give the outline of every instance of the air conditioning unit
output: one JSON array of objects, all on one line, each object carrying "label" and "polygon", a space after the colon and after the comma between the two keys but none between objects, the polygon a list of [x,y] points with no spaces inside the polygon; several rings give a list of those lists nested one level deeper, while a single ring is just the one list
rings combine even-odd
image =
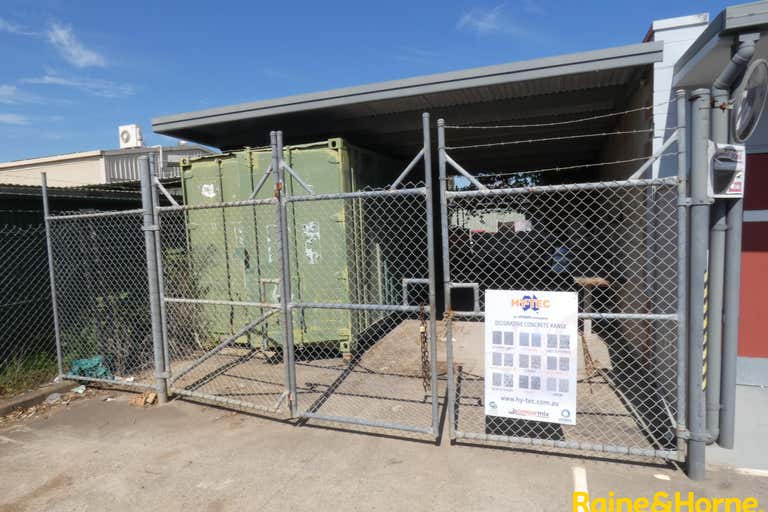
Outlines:
[{"label": "air conditioning unit", "polygon": [[119,131],[120,149],[129,148],[143,147],[143,140],[140,127],[135,124],[119,126],[118,133]]}]

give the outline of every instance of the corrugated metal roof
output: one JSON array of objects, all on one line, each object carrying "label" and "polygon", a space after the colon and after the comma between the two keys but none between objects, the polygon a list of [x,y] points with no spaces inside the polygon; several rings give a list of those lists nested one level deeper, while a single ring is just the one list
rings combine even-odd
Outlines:
[{"label": "corrugated metal roof", "polygon": [[378,83],[211,109],[153,119],[153,131],[224,149],[267,144],[269,130],[283,129],[288,143],[298,143],[338,136],[344,137],[357,144],[402,157],[407,157],[420,142],[421,111],[429,111],[435,118],[441,116],[454,123],[487,123],[574,116],[589,112],[600,113],[623,107],[653,63],[661,61],[663,44],[658,41],[627,46]]}]

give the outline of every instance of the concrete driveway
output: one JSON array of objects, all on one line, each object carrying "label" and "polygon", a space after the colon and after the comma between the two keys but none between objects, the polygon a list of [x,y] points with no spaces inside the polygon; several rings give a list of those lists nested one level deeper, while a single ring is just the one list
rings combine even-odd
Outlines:
[{"label": "concrete driveway", "polygon": [[754,496],[762,503],[768,500],[768,479],[724,470],[712,470],[706,483],[693,483],[672,467],[547,454],[514,449],[429,443],[319,426],[303,427],[177,400],[167,405],[141,409],[128,404],[132,395],[101,391],[91,397],[48,411],[42,416],[0,424],[0,511],[207,510],[410,510],[571,510],[573,488],[587,488],[592,496],[649,496],[656,491],[693,491],[702,496]]}]

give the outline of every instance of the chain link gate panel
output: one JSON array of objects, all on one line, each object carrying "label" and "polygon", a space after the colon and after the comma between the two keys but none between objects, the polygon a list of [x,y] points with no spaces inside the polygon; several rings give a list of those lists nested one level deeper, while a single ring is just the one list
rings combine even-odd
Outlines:
[{"label": "chain link gate panel", "polygon": [[[323,196],[294,196],[289,198],[292,215],[296,220],[296,243],[291,252],[293,300],[292,304],[296,353],[297,404],[302,417],[355,423],[434,435],[437,403],[437,377],[432,368],[434,361],[430,332],[433,319],[429,302],[429,246],[426,219],[428,204],[424,186],[388,191],[371,191]],[[331,272],[325,263],[346,260],[344,276]],[[335,219],[334,225],[317,228],[315,219]]]},{"label": "chain link gate panel", "polygon": [[[448,341],[449,398],[448,413],[452,438],[678,459],[677,417],[682,392],[678,386],[678,187],[676,178],[512,188],[448,191],[446,173],[448,164],[462,174],[469,174],[447,154],[441,129],[440,162],[442,190],[443,253],[447,306],[445,325]],[[489,289],[514,290],[571,291],[579,294],[579,332],[576,425],[567,425],[486,415],[484,405],[484,291]],[[461,297],[455,289],[471,287],[475,295]]]},{"label": "chain link gate panel", "polygon": [[[351,192],[326,193],[321,182],[315,191],[300,180],[302,169],[280,162],[293,177],[284,202],[288,228],[291,301],[289,306],[295,352],[294,380],[296,414],[307,421],[319,420],[411,432],[437,438],[439,418],[435,302],[434,236],[433,232],[429,116],[423,114],[423,147],[389,187],[377,189],[353,185],[357,177],[375,171],[365,168],[366,157],[359,158],[357,164],[350,158]],[[424,182],[401,187],[405,179],[421,161],[424,168]],[[278,134],[278,154],[283,155],[281,134]],[[333,263],[344,262],[342,271]],[[299,185],[307,192],[299,195]]]},{"label": "chain link gate panel", "polygon": [[[287,160],[280,132],[273,132],[272,161],[252,190],[237,190],[226,197],[255,197],[263,186],[274,184],[274,198],[216,202],[222,195],[208,177],[198,184],[196,175],[182,176],[212,198],[200,204],[159,208],[162,284],[170,391],[175,394],[251,409],[277,416],[348,423],[435,435],[438,414],[433,281],[430,193],[428,186],[320,194],[325,183],[306,183],[300,175],[324,176],[311,166],[329,164],[306,162],[295,171]],[[423,156],[422,150],[406,170],[406,175]],[[250,159],[265,164],[261,153]]]},{"label": "chain link gate panel", "polygon": [[48,216],[52,268],[55,276],[59,347],[62,377],[83,381],[91,381],[152,389],[155,379],[146,258],[143,229],[143,210],[127,210],[113,212]]},{"label": "chain link gate panel", "polygon": [[169,371],[169,389],[174,394],[285,417],[289,415],[287,369],[284,337],[279,313],[281,306],[277,285],[280,279],[280,255],[275,216],[277,201],[268,199],[227,203],[159,208],[160,244],[162,256],[163,290]]}]

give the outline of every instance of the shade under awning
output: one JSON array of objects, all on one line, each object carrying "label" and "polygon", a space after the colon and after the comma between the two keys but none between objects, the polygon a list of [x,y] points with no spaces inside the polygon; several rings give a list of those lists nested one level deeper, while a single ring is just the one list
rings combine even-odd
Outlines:
[{"label": "shade under awning", "polygon": [[[394,157],[409,158],[421,145],[421,112],[430,112],[434,118],[443,117],[450,123],[496,124],[500,123],[557,120],[616,111],[624,107],[642,79],[649,73],[653,63],[661,61],[663,46],[659,41],[634,45],[438,74],[261,101],[156,118],[152,121],[155,132],[227,150],[269,144],[269,130],[282,129],[288,144],[302,143],[340,136],[358,145],[386,153]],[[578,144],[548,147],[548,154],[569,153],[568,161],[579,161],[592,155],[600,141],[582,141]],[[488,135],[469,131],[457,131],[449,134],[449,143],[457,145],[470,143]],[[612,126],[616,120],[608,119],[602,123],[589,124],[588,131]],[[539,128],[524,132],[525,137],[533,135],[546,137],[548,130]],[[536,165],[537,155],[530,155],[530,165]]]}]

